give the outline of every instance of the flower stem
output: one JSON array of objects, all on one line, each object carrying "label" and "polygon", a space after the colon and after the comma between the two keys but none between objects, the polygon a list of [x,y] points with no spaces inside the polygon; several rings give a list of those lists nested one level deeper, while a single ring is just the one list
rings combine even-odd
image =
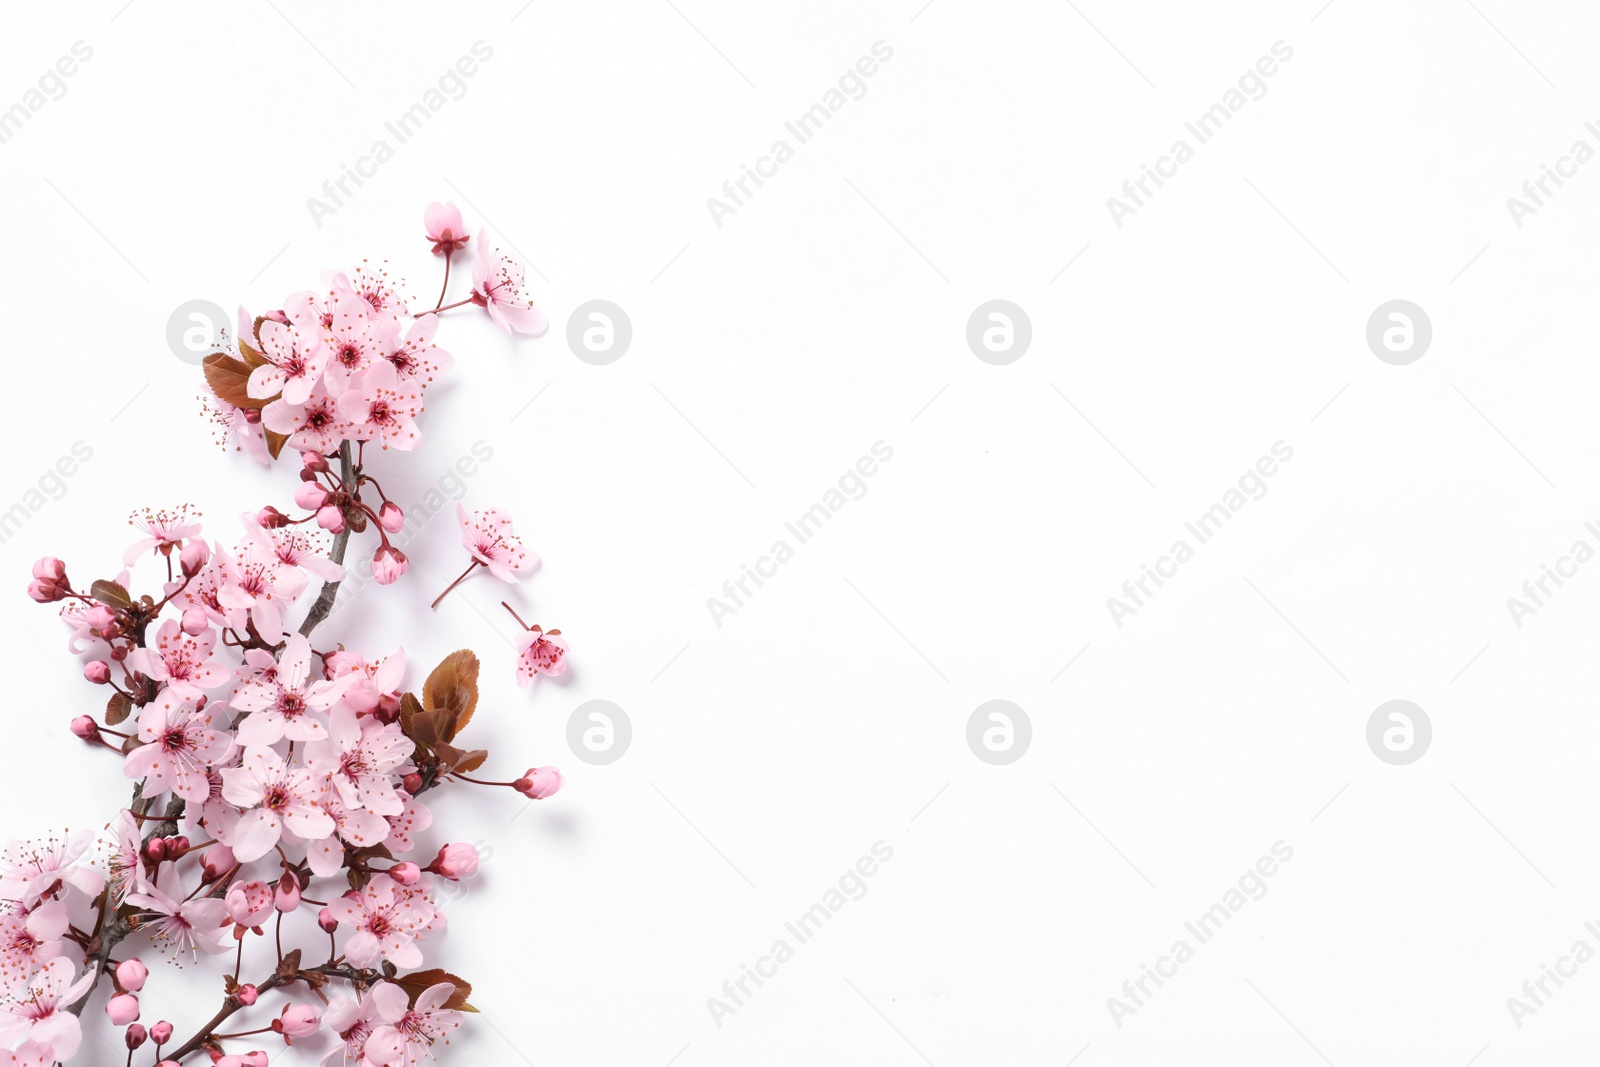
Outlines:
[{"label": "flower stem", "polygon": [[452,582],[433,602],[430,606],[430,610],[436,610],[440,602],[476,569],[482,562],[474,558],[465,571]]},{"label": "flower stem", "polygon": [[444,280],[436,306],[435,311],[439,310],[443,306],[444,297],[447,291],[450,272],[451,261],[453,254],[453,248],[445,251],[445,263]]},{"label": "flower stem", "polygon": [[511,614],[522,627],[525,631],[532,629],[506,601],[502,601],[500,605]]}]

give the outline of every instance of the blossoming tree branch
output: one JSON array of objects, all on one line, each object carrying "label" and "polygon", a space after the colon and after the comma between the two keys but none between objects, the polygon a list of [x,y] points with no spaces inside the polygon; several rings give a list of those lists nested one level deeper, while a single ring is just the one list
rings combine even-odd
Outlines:
[{"label": "blossoming tree branch", "polygon": [[[433,824],[433,792],[471,785],[505,787],[540,801],[563,783],[555,767],[535,767],[507,782],[476,777],[489,755],[461,740],[478,707],[479,659],[468,649],[450,654],[408,692],[406,654],[364,655],[323,632],[352,548],[362,543],[380,585],[404,576],[409,560],[391,540],[406,518],[378,481],[386,465],[416,447],[426,391],[454,362],[434,340],[445,312],[476,306],[509,333],[542,335],[547,323],[525,294],[523,265],[466,230],[454,205],[431,204],[423,215],[427,237],[445,275],[434,308],[412,309],[381,269],[331,273],[259,318],[239,311],[237,351],[206,358],[207,405],[225,447],[295,472],[296,485],[243,519],[242,539],[231,548],[204,536],[199,513],[186,506],[134,514],[140,533],[115,576],[81,583],[54,557],[37,562],[28,592],[35,601],[59,605],[86,680],[110,693],[101,715],[74,718],[70,730],[93,749],[110,750],[133,785],[131,801],[104,828],[10,843],[0,855],[0,1043],[22,1067],[72,1061],[83,1043],[81,1015],[104,984],[104,1010],[135,1062],[171,1067],[203,1054],[220,1067],[265,1067],[276,1043],[318,1045],[325,1065],[416,1067],[461,1027],[471,985],[426,963],[424,944],[444,926],[439,886],[477,873],[477,849],[457,842],[411,859],[419,835]],[[457,509],[467,568],[445,593],[482,571],[511,584],[537,564],[503,511]],[[153,1010],[162,981],[143,961],[161,954],[191,962],[214,956],[222,993],[213,1015],[182,1030]],[[559,633],[520,620],[516,676],[521,685],[565,670],[567,647]],[[470,257],[471,295],[448,303],[452,263]]]}]

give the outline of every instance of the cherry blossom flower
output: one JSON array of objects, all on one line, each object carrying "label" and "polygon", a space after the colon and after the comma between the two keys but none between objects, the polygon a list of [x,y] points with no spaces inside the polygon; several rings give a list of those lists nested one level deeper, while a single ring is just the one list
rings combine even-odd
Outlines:
[{"label": "cherry blossom flower", "polygon": [[241,767],[223,769],[223,798],[245,810],[232,830],[230,846],[238,861],[247,862],[266,854],[276,846],[286,827],[304,838],[322,838],[334,831],[334,822],[319,806],[321,784],[309,770],[288,768],[283,758],[269,747],[251,747],[246,750]]},{"label": "cherry blossom flower", "polygon": [[403,988],[391,982],[380,982],[373,986],[362,999],[338,997],[331,1002],[325,1021],[330,1030],[338,1034],[342,1043],[327,1054],[320,1063],[325,1067],[353,1067],[372,1067],[365,1054],[366,1043],[375,1029],[400,1021],[409,1011],[409,998]]},{"label": "cherry blossom flower", "polygon": [[56,1060],[70,1060],[78,1049],[82,1036],[78,1017],[66,1010],[92,986],[98,976],[93,969],[75,978],[76,967],[70,959],[59,957],[47,962],[30,978],[25,986],[10,990],[0,997],[0,1041],[10,1044],[20,1039],[35,1043],[39,1051]]},{"label": "cherry blossom flower", "polygon": [[227,892],[224,901],[229,917],[238,927],[253,928],[261,926],[274,912],[274,894],[272,885],[264,881],[257,880],[243,883],[234,883]]},{"label": "cherry blossom flower", "polygon": [[567,645],[559,630],[543,631],[537,626],[533,626],[517,637],[516,646],[518,651],[517,678],[519,686],[526,687],[539,675],[557,676],[563,673],[567,666]]},{"label": "cherry blossom flower", "polygon": [[231,925],[224,900],[210,896],[192,896],[184,886],[176,862],[160,863],[155,882],[150,882],[141,875],[135,892],[128,895],[127,902],[152,914],[143,924],[152,929],[154,938],[168,944],[176,955],[187,954],[193,959],[200,950],[210,954],[220,954],[229,950]]},{"label": "cherry blossom flower", "polygon": [[286,737],[293,741],[312,741],[328,737],[327,729],[314,713],[328,712],[349,682],[309,681],[312,651],[308,639],[296,632],[291,635],[270,677],[265,672],[239,685],[231,702],[233,708],[250,713],[237,725],[236,738],[240,746],[271,745]]},{"label": "cherry blossom flower", "polygon": [[434,909],[416,894],[408,893],[386,874],[379,874],[363,889],[350,891],[327,906],[340,925],[353,927],[354,931],[344,944],[343,951],[352,965],[359,967],[375,967],[381,958],[401,968],[415,968],[423,962],[423,955],[413,941],[418,933],[430,927],[434,918]]},{"label": "cherry blossom flower", "polygon": [[107,885],[113,902],[120,905],[126,894],[130,890],[141,867],[140,852],[142,841],[138,823],[128,809],[121,809],[118,813],[114,829],[114,838],[108,863]]},{"label": "cherry blossom flower", "polygon": [[446,373],[453,367],[453,356],[432,343],[440,321],[436,314],[427,314],[417,319],[402,339],[398,332],[387,340],[385,359],[395,368],[400,384],[413,384],[421,391],[431,384],[436,376]]},{"label": "cherry blossom flower", "polygon": [[487,231],[481,229],[477,237],[477,251],[472,270],[473,302],[485,307],[491,318],[509,334],[520,333],[538,337],[548,329],[548,321],[522,292],[525,276],[523,265],[511,255],[498,250],[491,251],[487,239]]},{"label": "cherry blossom flower", "polygon": [[267,643],[275,643],[283,633],[281,610],[285,602],[292,600],[294,596],[278,588],[279,568],[274,564],[246,556],[235,557],[218,547],[218,556],[224,578],[215,595],[221,607],[237,612],[246,612],[258,635]]},{"label": "cherry blossom flower", "polygon": [[281,566],[298,568],[308,574],[325,582],[342,580],[345,575],[345,568],[328,558],[327,545],[321,535],[282,528],[267,532],[255,517],[248,514],[242,517],[248,534],[260,557],[275,559]]},{"label": "cherry blossom flower", "polygon": [[146,554],[158,553],[169,556],[175,548],[181,548],[184,540],[202,532],[198,512],[192,512],[188,504],[172,509],[134,511],[128,523],[147,534],[127,549],[123,558],[124,565],[131,566]]},{"label": "cherry blossom flower", "polygon": [[448,1043],[449,1037],[459,1029],[463,1022],[462,1012],[444,1007],[457,989],[452,983],[444,982],[431,986],[419,995],[415,1004],[398,1021],[376,1028],[366,1041],[365,1054],[370,1062],[381,1067],[418,1067],[430,1056],[434,1042]]},{"label": "cherry blossom flower", "polygon": [[458,502],[456,513],[463,544],[474,560],[486,566],[495,577],[510,583],[517,583],[519,574],[538,566],[538,555],[526,549],[520,539],[512,531],[512,518],[507,514],[495,508],[470,513]]},{"label": "cherry blossom flower", "polygon": [[343,869],[345,849],[343,841],[359,849],[385,843],[391,832],[389,820],[369,810],[345,808],[336,791],[331,791],[321,800],[321,805],[333,821],[337,832],[318,839],[307,841],[307,860],[313,873],[321,877],[331,877]]},{"label": "cherry blossom flower", "polygon": [[341,396],[348,388],[351,378],[385,356],[388,349],[384,336],[369,320],[370,307],[360,296],[347,295],[336,300],[328,342],[332,351],[323,378],[328,392],[335,397]]},{"label": "cherry blossom flower", "polygon": [[363,263],[347,276],[341,272],[333,274],[328,278],[335,298],[341,300],[347,297],[355,297],[365,302],[368,319],[386,328],[396,327],[408,311],[405,302],[399,299],[388,278],[386,270]]},{"label": "cherry blossom flower", "polygon": [[211,657],[217,638],[216,632],[208,628],[199,636],[191,637],[183,632],[178,620],[168,618],[156,631],[154,645],[135,649],[128,654],[126,662],[130,668],[159,683],[163,683],[179,697],[193,701],[205,696],[203,690],[215,689],[229,682],[230,671],[212,662]]},{"label": "cherry blossom flower", "polygon": [[30,907],[58,880],[79,890],[89,897],[97,895],[103,886],[104,878],[98,871],[79,862],[98,835],[92,830],[71,831],[60,838],[53,835],[40,841],[11,841],[0,853],[0,898]]},{"label": "cherry blossom flower", "polygon": [[407,665],[406,651],[402,647],[393,654],[371,664],[349,652],[337,652],[331,655],[326,666],[331,679],[337,680],[347,674],[355,676],[343,693],[344,702],[359,713],[371,712],[387,699],[395,696],[401,686]]},{"label": "cherry blossom flower", "polygon": [[459,209],[452,203],[433,202],[428,205],[424,213],[425,233],[433,244],[432,251],[436,254],[458,251],[465,247],[469,241]]},{"label": "cherry blossom flower", "polygon": [[265,399],[281,394],[283,400],[292,405],[304,404],[322,375],[328,356],[317,332],[301,331],[294,326],[268,321],[262,323],[260,331],[261,355],[268,361],[252,370],[247,383],[248,395],[254,398]]},{"label": "cherry blossom flower", "polygon": [[391,773],[407,760],[414,746],[397,724],[361,723],[352,707],[344,706],[333,710],[329,739],[308,744],[305,755],[306,765],[314,771],[328,775],[346,808],[366,808],[379,815],[399,814],[404,808],[403,801],[390,782]]},{"label": "cherry blossom flower", "polygon": [[233,749],[233,739],[228,733],[216,730],[210,710],[197,710],[194,702],[186,700],[168,689],[141,710],[137,738],[143,743],[126,754],[123,771],[129,778],[144,779],[144,797],[155,797],[171,791],[188,801],[199,803],[206,799],[209,789],[206,773],[207,767],[225,762]]},{"label": "cherry blossom flower", "polygon": [[62,939],[69,929],[69,922],[66,902],[59,898],[42,902],[30,910],[13,912],[0,916],[0,988],[16,988],[43,963],[62,954]]},{"label": "cherry blossom flower", "polygon": [[339,398],[338,409],[341,417],[348,422],[356,439],[381,441],[383,447],[409,452],[415,445],[419,435],[414,418],[423,411],[421,394],[415,382],[400,382],[394,365],[382,360],[351,378],[346,392]]},{"label": "cherry blossom flower", "polygon": [[319,384],[304,403],[296,405],[281,399],[266,406],[262,412],[262,423],[268,430],[288,436],[287,447],[304,452],[327,452],[335,450],[345,435],[347,427],[338,410],[337,398],[330,394],[323,385]]},{"label": "cherry blossom flower", "polygon": [[433,824],[433,816],[431,810],[415,797],[403,792],[404,806],[400,813],[388,817],[390,829],[387,839],[391,852],[400,853],[410,852],[414,846],[413,833],[419,833],[428,829]]}]

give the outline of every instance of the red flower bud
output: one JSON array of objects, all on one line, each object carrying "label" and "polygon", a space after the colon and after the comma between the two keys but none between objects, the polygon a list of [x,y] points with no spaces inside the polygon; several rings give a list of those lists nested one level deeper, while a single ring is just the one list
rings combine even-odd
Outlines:
[{"label": "red flower bud", "polygon": [[86,741],[91,741],[97,739],[99,732],[98,726],[92,718],[86,715],[74,718],[70,725],[71,730],[74,735]]}]

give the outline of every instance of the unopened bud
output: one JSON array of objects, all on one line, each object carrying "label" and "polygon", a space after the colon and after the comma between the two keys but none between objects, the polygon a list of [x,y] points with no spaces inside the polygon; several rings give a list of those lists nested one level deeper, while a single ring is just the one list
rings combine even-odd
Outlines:
[{"label": "unopened bud", "polygon": [[404,514],[401,508],[390,501],[385,501],[379,511],[378,518],[379,525],[388,533],[397,533],[402,529],[404,522]]},{"label": "unopened bud", "polygon": [[180,563],[183,574],[187,577],[195,577],[210,559],[210,548],[204,540],[190,540],[183,548],[180,554]]},{"label": "unopened bud", "polygon": [[346,521],[343,510],[337,506],[326,505],[318,508],[316,515],[318,525],[336,535],[340,533],[345,529]]},{"label": "unopened bud", "polygon": [[127,1027],[125,1034],[125,1042],[128,1050],[137,1050],[147,1041],[148,1033],[144,1027],[136,1022]]},{"label": "unopened bud", "polygon": [[196,607],[189,607],[182,613],[181,626],[184,632],[190,636],[197,636],[206,631],[210,625],[210,620],[203,608]]},{"label": "unopened bud", "polygon": [[109,681],[111,674],[109,663],[96,660],[86,665],[83,672],[86,680],[97,685],[104,684]]},{"label": "unopened bud", "polygon": [[421,871],[417,863],[406,861],[391,867],[388,872],[391,878],[403,886],[413,886],[421,879]]},{"label": "unopened bud", "polygon": [[73,734],[81,739],[88,741],[94,740],[98,737],[99,729],[94,719],[85,715],[74,718],[71,722],[70,727]]}]

